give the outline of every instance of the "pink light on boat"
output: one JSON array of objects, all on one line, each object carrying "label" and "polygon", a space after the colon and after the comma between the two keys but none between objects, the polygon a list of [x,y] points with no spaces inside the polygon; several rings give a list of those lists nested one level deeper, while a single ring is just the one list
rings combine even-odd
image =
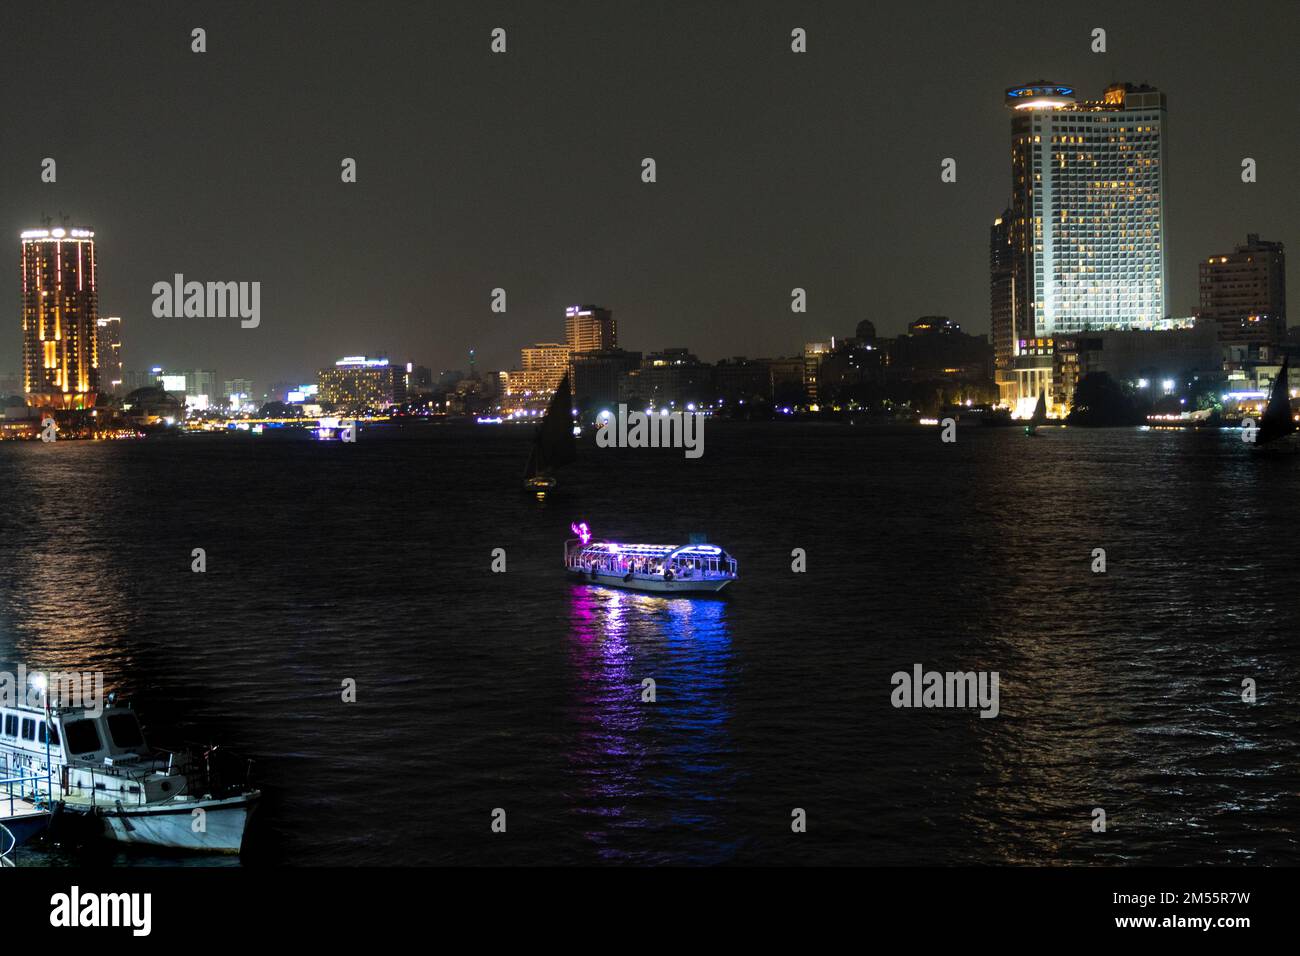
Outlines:
[{"label": "pink light on boat", "polygon": [[584,546],[588,544],[592,535],[586,522],[580,523],[571,523],[571,531],[578,536]]}]

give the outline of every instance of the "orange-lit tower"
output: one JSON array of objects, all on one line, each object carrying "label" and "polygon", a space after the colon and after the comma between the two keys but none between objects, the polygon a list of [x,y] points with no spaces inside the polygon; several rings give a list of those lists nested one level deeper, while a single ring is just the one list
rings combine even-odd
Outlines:
[{"label": "orange-lit tower", "polygon": [[22,298],[24,391],[29,405],[39,408],[68,409],[93,406],[99,385],[97,342],[98,303],[94,232],[75,228],[43,228],[22,232]]}]

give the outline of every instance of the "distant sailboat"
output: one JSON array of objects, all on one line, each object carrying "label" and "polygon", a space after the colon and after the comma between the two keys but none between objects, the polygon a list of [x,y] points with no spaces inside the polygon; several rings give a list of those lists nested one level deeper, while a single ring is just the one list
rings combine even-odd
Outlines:
[{"label": "distant sailboat", "polygon": [[1265,444],[1287,436],[1297,429],[1291,410],[1288,377],[1289,356],[1284,361],[1278,375],[1273,384],[1268,403],[1262,416],[1256,438],[1256,444]]},{"label": "distant sailboat", "polygon": [[576,457],[576,444],[573,430],[572,401],[568,375],[564,374],[551,400],[542,422],[538,425],[524,477],[524,490],[542,496],[556,489],[557,481],[553,473],[557,467],[573,462]]},{"label": "distant sailboat", "polygon": [[1026,428],[1026,435],[1034,435],[1038,426],[1046,423],[1047,419],[1047,408],[1045,398],[1045,391],[1041,390],[1033,413]]}]

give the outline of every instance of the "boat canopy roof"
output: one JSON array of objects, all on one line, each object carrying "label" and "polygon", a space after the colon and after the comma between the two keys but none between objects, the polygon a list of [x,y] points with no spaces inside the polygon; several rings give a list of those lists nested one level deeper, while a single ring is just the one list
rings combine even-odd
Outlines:
[{"label": "boat canopy roof", "polygon": [[650,557],[663,558],[680,556],[689,557],[715,557],[724,553],[722,548],[714,545],[699,543],[687,545],[633,544],[614,542],[592,542],[581,549],[585,552],[592,552],[622,554],[640,557]]}]

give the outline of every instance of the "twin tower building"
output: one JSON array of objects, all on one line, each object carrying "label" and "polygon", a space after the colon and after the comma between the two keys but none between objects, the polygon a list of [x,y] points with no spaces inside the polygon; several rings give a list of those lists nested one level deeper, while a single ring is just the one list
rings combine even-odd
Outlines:
[{"label": "twin tower building", "polygon": [[991,229],[991,329],[1001,402],[1022,409],[1044,392],[1050,405],[1062,403],[1053,379],[1057,340],[1087,331],[1160,328],[1167,318],[1167,276],[1165,231],[1166,95],[1151,87],[1114,83],[1096,100],[1078,99],[1072,87],[1042,81],[1006,90],[1005,104],[1011,112],[1012,205]]}]

